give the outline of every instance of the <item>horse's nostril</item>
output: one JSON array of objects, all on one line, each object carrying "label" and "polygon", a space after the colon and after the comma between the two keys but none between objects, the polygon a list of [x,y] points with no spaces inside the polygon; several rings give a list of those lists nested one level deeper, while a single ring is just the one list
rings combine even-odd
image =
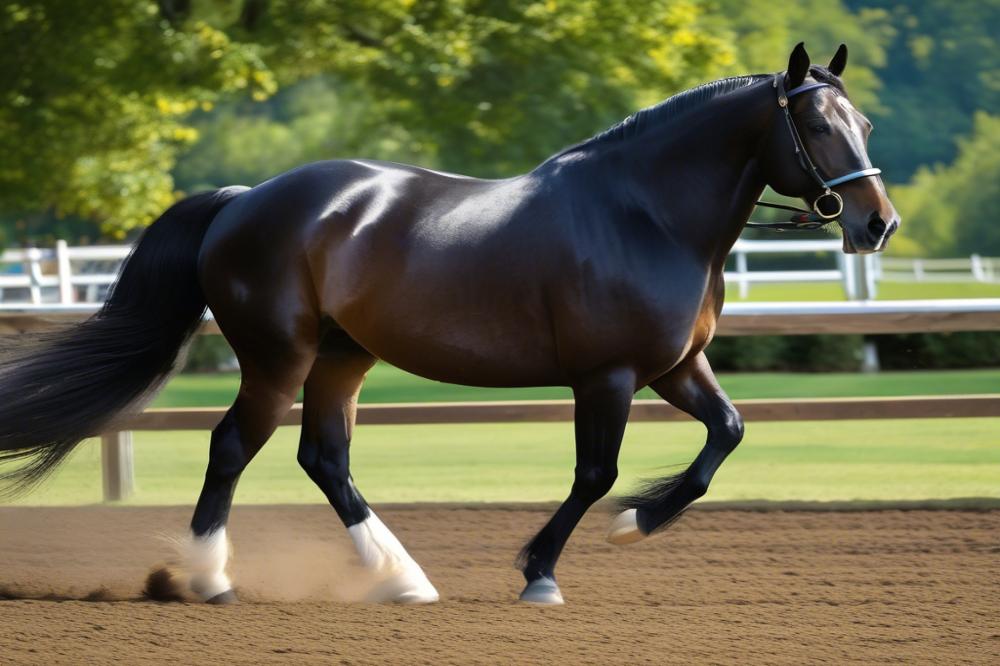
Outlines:
[{"label": "horse's nostril", "polygon": [[887,229],[887,224],[877,213],[873,213],[868,223],[868,228],[869,232],[874,238],[879,239],[883,237]]}]

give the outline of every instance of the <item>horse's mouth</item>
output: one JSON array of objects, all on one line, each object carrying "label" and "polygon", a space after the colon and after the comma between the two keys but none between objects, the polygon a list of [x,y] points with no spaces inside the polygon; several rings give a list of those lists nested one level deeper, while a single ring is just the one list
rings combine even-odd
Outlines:
[{"label": "horse's mouth", "polygon": [[846,230],[842,228],[842,236],[843,244],[842,249],[843,253],[851,255],[856,254],[864,255],[867,254],[872,254],[883,251],[887,244],[888,238],[886,237],[880,240],[878,245],[874,247],[870,247],[860,248],[854,244]]},{"label": "horse's mouth", "polygon": [[846,231],[842,229],[842,233],[843,245],[842,249],[843,253],[848,254],[857,254],[858,250],[852,242],[849,237],[849,235]]}]

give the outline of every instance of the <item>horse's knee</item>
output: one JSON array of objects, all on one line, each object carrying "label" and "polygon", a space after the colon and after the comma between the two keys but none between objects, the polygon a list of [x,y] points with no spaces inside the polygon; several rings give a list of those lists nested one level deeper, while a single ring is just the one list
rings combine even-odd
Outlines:
[{"label": "horse's knee", "polygon": [[617,466],[591,466],[576,470],[573,491],[584,499],[592,502],[601,498],[611,490],[618,476]]}]

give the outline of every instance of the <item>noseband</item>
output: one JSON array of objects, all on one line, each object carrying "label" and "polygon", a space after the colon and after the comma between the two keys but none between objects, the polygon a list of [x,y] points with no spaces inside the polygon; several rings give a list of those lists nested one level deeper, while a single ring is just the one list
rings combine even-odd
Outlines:
[{"label": "noseband", "polygon": [[[789,98],[802,93],[829,86],[828,83],[818,82],[801,85],[786,92],[784,88],[784,73],[777,73],[772,86],[776,89],[778,105],[781,109],[794,146],[796,158],[800,166],[819,186],[824,191],[812,202],[812,211],[786,205],[759,201],[755,205],[798,212],[787,222],[762,223],[749,221],[746,225],[757,228],[766,228],[779,230],[794,229],[817,229],[839,218],[843,210],[843,201],[841,196],[830,188],[847,182],[880,174],[881,169],[872,167],[855,171],[827,180],[820,175],[818,168],[808,154],[800,135],[793,121],[789,107]],[[824,212],[824,207],[830,209]]]}]

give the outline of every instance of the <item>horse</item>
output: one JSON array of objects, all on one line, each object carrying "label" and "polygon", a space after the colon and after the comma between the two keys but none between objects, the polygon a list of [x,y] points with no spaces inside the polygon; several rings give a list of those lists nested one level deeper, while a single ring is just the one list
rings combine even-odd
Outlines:
[{"label": "horse", "polygon": [[208,464],[179,572],[156,572],[163,587],[213,604],[237,601],[226,567],[229,554],[226,526],[236,483],[304,388],[298,463],[328,499],[353,541],[364,566],[385,575],[388,602],[436,602],[438,591],[354,485],[349,462],[357,399],[367,373],[378,359],[430,380],[488,387],[570,386],[575,400],[576,464],[568,496],[517,558],[526,583],[520,600],[546,605],[564,602],[554,574],[559,555],[581,517],[616,481],[619,450],[634,393],[644,386],[706,425],[705,447],[683,472],[650,483],[622,501],[607,536],[612,544],[634,543],[665,528],[706,491],[714,473],[744,437],[742,417],[716,381],[706,355],[724,300],[723,265],[765,187],[807,201],[812,210],[789,225],[840,224],[846,254],[882,251],[900,220],[866,151],[871,124],[851,103],[841,78],[848,52],[842,44],[827,67],[812,64],[802,43],[793,48],[785,72],[722,79],[682,92],[550,157],[527,174],[488,181],[401,164],[366,160],[335,160],[305,165],[253,187],[227,187],[181,199],[150,225],[123,266],[105,305],[89,320],[23,344],[0,364],[0,460],[16,463],[2,474],[7,489],[26,490],[49,473],[82,438],[108,430],[119,415],[135,411],[170,375],[182,347],[200,324],[207,305],[236,355],[242,374],[238,396],[211,434]]}]

